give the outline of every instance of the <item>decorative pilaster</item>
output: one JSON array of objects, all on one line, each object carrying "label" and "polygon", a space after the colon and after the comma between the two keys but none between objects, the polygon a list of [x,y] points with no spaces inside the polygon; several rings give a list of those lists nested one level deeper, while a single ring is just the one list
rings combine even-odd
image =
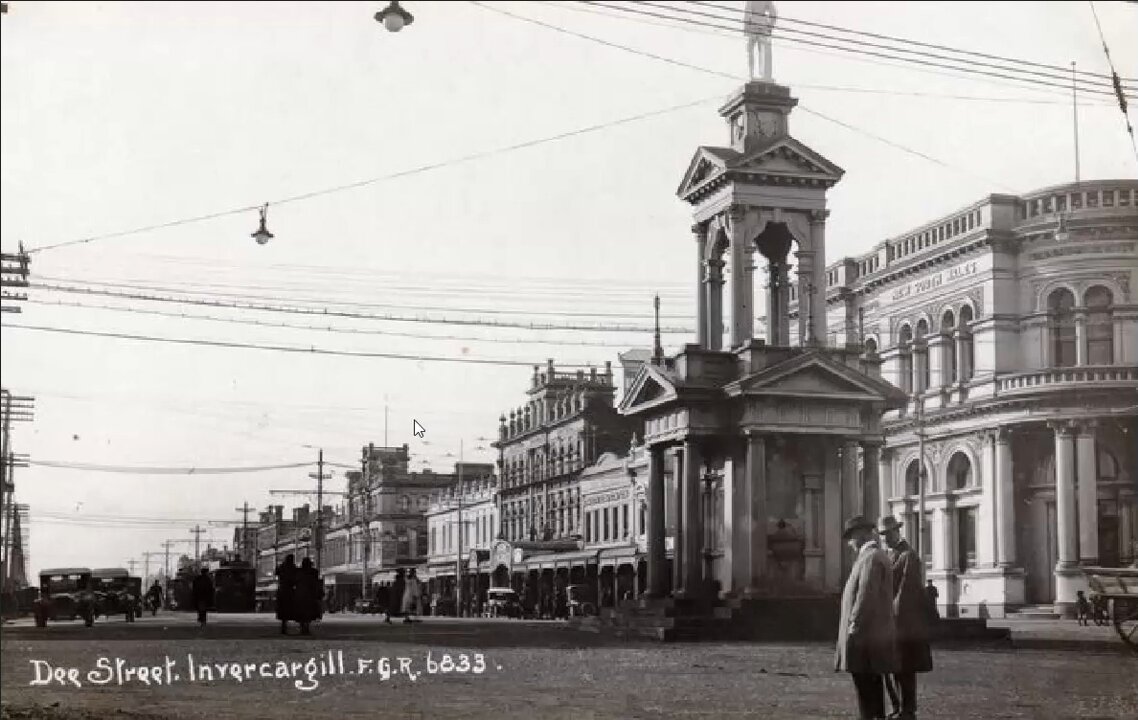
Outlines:
[{"label": "decorative pilaster", "polygon": [[1070,423],[1054,423],[1055,441],[1056,503],[1058,550],[1058,560],[1055,570],[1055,604],[1058,611],[1066,616],[1073,612],[1077,592],[1085,583],[1082,573],[1077,569],[1078,553],[1078,539],[1076,527],[1076,515],[1077,511],[1075,482],[1076,476],[1075,432]]},{"label": "decorative pilaster", "polygon": [[691,230],[695,239],[697,250],[697,344],[702,348],[708,348],[709,330],[708,305],[709,293],[709,278],[706,271],[706,261],[707,223],[700,223],[692,226]]},{"label": "decorative pilaster", "polygon": [[996,437],[994,433],[989,433],[984,438],[982,462],[979,472],[982,493],[977,515],[977,567],[989,568],[995,565],[996,549],[995,522],[994,523],[997,464],[996,453]]},{"label": "decorative pilaster", "polygon": [[1076,366],[1083,366],[1087,364],[1087,315],[1085,307],[1078,307],[1074,309],[1075,330],[1076,362]]},{"label": "decorative pilaster", "polygon": [[1099,558],[1098,537],[1098,499],[1097,476],[1096,423],[1092,420],[1080,424],[1076,445],[1079,551],[1078,556],[1081,565],[1097,566]]},{"label": "decorative pilaster", "polygon": [[830,591],[839,591],[841,587],[843,571],[844,546],[841,537],[843,523],[840,468],[836,448],[823,440],[822,454],[824,466],[823,495],[824,515],[822,522],[825,561],[824,566],[825,588]]},{"label": "decorative pilaster", "polygon": [[751,250],[746,239],[744,223],[745,210],[744,206],[732,205],[727,213],[728,220],[731,262],[731,286],[732,306],[731,321],[732,325],[731,340],[731,348],[737,348],[750,341],[754,335],[753,277],[749,269]]},{"label": "decorative pilaster", "polygon": [[863,494],[858,469],[858,456],[859,446],[856,441],[847,441],[842,445],[841,460],[841,468],[843,497],[842,516],[846,518],[864,513]]}]

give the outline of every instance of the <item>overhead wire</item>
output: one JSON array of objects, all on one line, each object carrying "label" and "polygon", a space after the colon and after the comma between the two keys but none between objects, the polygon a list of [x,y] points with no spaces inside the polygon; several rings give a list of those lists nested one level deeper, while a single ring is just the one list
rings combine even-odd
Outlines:
[{"label": "overhead wire", "polygon": [[[867,37],[890,42],[970,56],[984,59],[967,61],[978,66],[1011,71],[1067,82],[1071,78],[1069,69],[1060,66],[959,48],[907,38],[859,30],[780,15],[777,19],[780,32],[790,31],[810,36],[837,39],[843,42],[949,60],[963,63],[964,59],[946,58],[938,53],[931,53],[850,38],[835,38],[830,35],[788,28],[785,24],[800,25]],[[694,0],[690,4],[729,12],[738,17],[731,18],[711,13],[696,11],[649,0],[635,0],[635,4],[667,8],[672,10],[724,20],[742,20],[746,17],[744,9],[701,0]],[[1096,87],[1109,87],[1111,78],[1105,74],[1080,70],[1077,74],[1085,77],[1082,81]],[[989,63],[982,60],[997,60],[1000,64]],[[1017,69],[1017,65],[1030,69]]]},{"label": "overhead wire", "polygon": [[309,467],[316,464],[316,461],[275,465],[240,467],[155,467],[108,465],[51,460],[28,459],[27,465],[64,469],[125,474],[163,475],[168,474],[193,475],[213,475],[247,473],[252,473]]},{"label": "overhead wire", "polygon": [[[540,138],[433,163],[429,163],[405,170],[269,201],[267,205],[278,206],[364,187],[386,181],[397,179],[479,160],[618,126],[698,106],[716,100],[715,96],[634,115]],[[27,249],[28,255],[80,244],[85,244],[101,240],[127,236],[249,212],[261,208],[265,203],[246,205],[228,210],[139,227],[132,229],[107,233],[40,246]]]},{"label": "overhead wire", "polygon": [[[178,297],[148,293],[130,292],[89,287],[80,287],[34,282],[29,284],[30,288],[68,293],[111,297],[152,302],[158,302],[305,315],[373,320],[391,322],[512,328],[530,330],[564,330],[625,333],[652,333],[655,327],[626,324],[616,324],[594,325],[575,323],[528,322],[517,320],[466,319],[449,317],[419,317],[407,315],[368,313],[324,307],[320,308],[220,300],[198,297]],[[693,329],[685,327],[661,326],[660,333],[677,334],[692,334]],[[182,295],[196,295],[186,291],[175,291]]]},{"label": "overhead wire", "polygon": [[[678,60],[568,29],[557,25],[490,6],[476,0],[470,0],[470,3],[486,10],[582,39],[673,65],[721,77],[737,80],[747,80],[740,75],[720,71]],[[895,148],[943,167],[969,176],[976,180],[982,180],[987,186],[995,186],[1016,192],[999,181],[984,177],[970,171],[952,165],[922,152],[892,141],[853,125],[828,116],[799,104],[797,109],[866,136]]]},{"label": "overhead wire", "polygon": [[[420,362],[446,362],[464,364],[528,367],[542,364],[542,360],[497,359],[458,356],[420,355],[380,352],[337,350],[314,347],[303,347],[166,337],[138,334],[104,332],[58,327],[11,323],[3,325],[3,329],[17,329],[39,332],[183,345],[235,349],[248,349],[288,353],[401,360]],[[586,364],[561,363],[561,367],[578,368],[590,367]]]},{"label": "overhead wire", "polygon": [[[877,95],[987,102],[1052,105],[1068,105],[1066,100],[1020,97],[998,97],[872,88],[826,85],[795,82],[794,87],[804,89]],[[551,0],[539,0],[544,5],[559,9],[605,17],[686,32],[718,37],[737,38],[739,30],[716,30],[703,27],[649,19],[620,12],[611,12],[591,7],[577,7],[582,3],[578,0],[567,2],[555,2]],[[964,77],[972,81],[976,78],[919,66],[912,66],[865,57],[851,57],[837,53],[805,47],[790,46],[790,50],[831,57],[836,57],[886,67],[892,67],[947,77]],[[984,78],[978,80],[1006,86],[1007,82]],[[1086,105],[1105,106],[1110,104],[1088,100]],[[1037,90],[1051,94],[1050,90],[1032,87],[1023,89]]]}]

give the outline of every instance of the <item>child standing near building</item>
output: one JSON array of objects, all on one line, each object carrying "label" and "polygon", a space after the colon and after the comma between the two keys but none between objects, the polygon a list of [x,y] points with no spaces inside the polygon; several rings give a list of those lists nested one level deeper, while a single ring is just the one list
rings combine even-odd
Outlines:
[{"label": "child standing near building", "polygon": [[1089,624],[1088,619],[1090,616],[1090,604],[1085,595],[1084,591],[1080,590],[1076,592],[1076,619],[1079,625],[1085,626]]}]

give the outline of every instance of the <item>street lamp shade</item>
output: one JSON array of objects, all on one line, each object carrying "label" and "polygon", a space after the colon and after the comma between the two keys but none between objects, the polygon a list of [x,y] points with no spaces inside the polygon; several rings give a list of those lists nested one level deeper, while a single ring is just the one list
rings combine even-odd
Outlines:
[{"label": "street lamp shade", "polygon": [[398,0],[392,0],[388,7],[375,14],[376,21],[382,23],[387,30],[391,32],[399,32],[404,26],[409,25],[413,22],[413,15],[402,8],[399,4]]},{"label": "street lamp shade", "polygon": [[267,230],[266,223],[266,217],[268,205],[267,203],[259,210],[260,216],[260,221],[259,228],[251,235],[259,245],[264,245],[275,236]]}]

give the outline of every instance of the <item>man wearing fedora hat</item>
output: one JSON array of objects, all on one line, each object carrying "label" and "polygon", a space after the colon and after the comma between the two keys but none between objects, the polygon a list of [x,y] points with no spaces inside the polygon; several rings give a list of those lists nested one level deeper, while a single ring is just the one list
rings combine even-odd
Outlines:
[{"label": "man wearing fedora hat", "polygon": [[927,613],[923,576],[923,564],[917,553],[901,536],[902,523],[892,516],[881,519],[877,529],[889,551],[892,570],[892,594],[897,643],[897,671],[885,680],[894,711],[889,717],[901,720],[914,720],[916,711],[916,673],[932,671],[932,663],[928,628],[926,623]]},{"label": "man wearing fedora hat", "polygon": [[892,572],[889,558],[876,542],[875,524],[859,515],[846,521],[842,537],[857,555],[843,590],[834,670],[852,673],[862,720],[881,720],[885,718],[883,675],[895,671],[895,642],[892,606]]}]

